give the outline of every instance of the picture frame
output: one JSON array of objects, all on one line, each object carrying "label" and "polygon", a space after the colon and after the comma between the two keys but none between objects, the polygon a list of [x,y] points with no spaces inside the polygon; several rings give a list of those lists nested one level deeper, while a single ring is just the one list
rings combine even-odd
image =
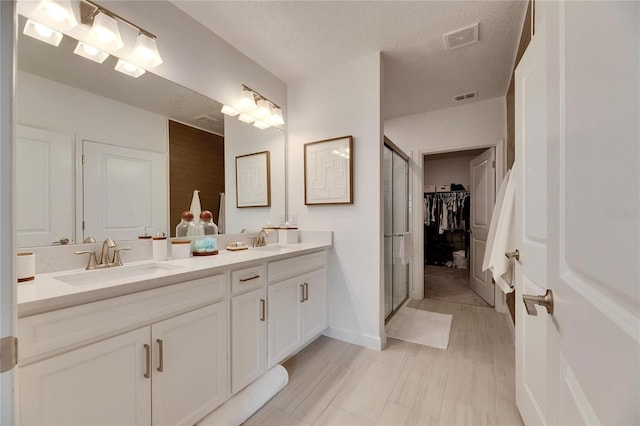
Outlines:
[{"label": "picture frame", "polygon": [[304,179],[305,205],[353,204],[353,137],[351,135],[314,142],[304,144]]},{"label": "picture frame", "polygon": [[263,151],[236,157],[236,204],[237,208],[261,207],[270,207],[271,198],[270,187],[270,151]]}]

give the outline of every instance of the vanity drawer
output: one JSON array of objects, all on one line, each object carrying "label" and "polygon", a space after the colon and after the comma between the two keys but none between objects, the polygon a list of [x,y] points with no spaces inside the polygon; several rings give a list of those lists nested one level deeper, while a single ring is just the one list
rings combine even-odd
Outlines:
[{"label": "vanity drawer", "polygon": [[255,266],[233,271],[231,273],[231,289],[233,294],[248,291],[259,287],[265,284],[266,281],[265,276],[265,265],[257,265]]},{"label": "vanity drawer", "polygon": [[313,253],[268,263],[268,280],[270,283],[279,281],[304,274],[304,273],[326,267],[326,251],[320,251],[322,252]]},{"label": "vanity drawer", "polygon": [[226,274],[222,274],[176,284],[58,310],[18,319],[19,347],[20,364],[28,363],[47,356],[66,351],[82,345],[103,339],[149,323],[180,314],[224,298],[226,293]]}]

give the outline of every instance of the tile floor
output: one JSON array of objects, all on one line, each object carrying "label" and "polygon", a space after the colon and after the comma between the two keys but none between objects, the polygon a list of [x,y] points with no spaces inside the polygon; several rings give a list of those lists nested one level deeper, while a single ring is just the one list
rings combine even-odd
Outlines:
[{"label": "tile floor", "polygon": [[425,297],[432,299],[489,307],[490,305],[470,289],[470,278],[468,269],[450,268],[442,266],[425,265],[424,273],[425,289]]},{"label": "tile floor", "polygon": [[427,299],[420,301],[411,301],[409,306],[430,311],[453,314],[453,320],[448,350],[437,349],[389,338],[387,347],[381,352],[367,349],[322,336],[284,364],[290,375],[289,384],[260,410],[246,421],[245,425],[505,425],[523,425],[515,404],[515,367],[513,339],[504,315],[490,308]]}]

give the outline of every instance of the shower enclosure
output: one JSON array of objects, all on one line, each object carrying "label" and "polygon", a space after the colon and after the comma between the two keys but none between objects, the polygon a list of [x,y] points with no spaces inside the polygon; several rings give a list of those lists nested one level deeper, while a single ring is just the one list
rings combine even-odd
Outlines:
[{"label": "shower enclosure", "polygon": [[408,179],[409,173],[408,156],[404,153],[385,137],[385,144],[383,154],[384,217],[384,270],[385,292],[384,300],[385,318],[388,319],[401,306],[408,296],[408,288],[409,266],[407,261],[403,261],[403,255],[407,256],[407,252],[403,253],[402,246],[409,230],[409,190]]}]

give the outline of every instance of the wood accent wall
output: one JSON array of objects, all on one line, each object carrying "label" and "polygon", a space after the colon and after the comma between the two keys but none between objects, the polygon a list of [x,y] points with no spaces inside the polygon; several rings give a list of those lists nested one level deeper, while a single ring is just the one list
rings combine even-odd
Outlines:
[{"label": "wood accent wall", "polygon": [[[511,168],[515,159],[515,69],[519,63],[525,51],[531,40],[533,28],[532,24],[533,14],[535,9],[534,0],[529,0],[525,19],[522,30],[514,67],[512,74],[510,83],[506,97],[507,109],[507,168]],[[512,319],[515,324],[515,292],[507,294],[506,299],[507,305]]]},{"label": "wood accent wall", "polygon": [[219,193],[225,192],[224,165],[224,137],[169,120],[169,153],[170,223],[169,235],[175,236],[175,228],[180,221],[182,212],[190,208],[193,192],[196,188],[199,192],[202,210],[210,210],[213,214],[215,223],[218,223],[219,205]]}]

